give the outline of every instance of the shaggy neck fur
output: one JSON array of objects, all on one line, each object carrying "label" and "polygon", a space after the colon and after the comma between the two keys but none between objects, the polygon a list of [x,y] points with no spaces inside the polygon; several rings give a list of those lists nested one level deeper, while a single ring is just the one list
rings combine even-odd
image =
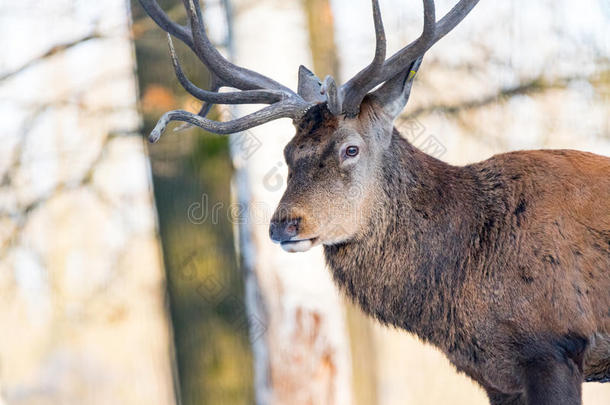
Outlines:
[{"label": "shaggy neck fur", "polygon": [[465,293],[462,288],[468,280],[482,275],[471,273],[471,268],[480,267],[481,253],[498,214],[498,207],[503,207],[501,193],[494,193],[496,182],[493,177],[467,167],[453,167],[423,153],[412,146],[394,130],[392,142],[383,160],[385,164],[378,180],[382,191],[379,204],[366,229],[350,242],[324,247],[326,260],[337,283],[362,309],[383,322],[408,330],[449,352],[457,351],[463,341],[469,328],[465,325],[468,309],[464,304]]}]

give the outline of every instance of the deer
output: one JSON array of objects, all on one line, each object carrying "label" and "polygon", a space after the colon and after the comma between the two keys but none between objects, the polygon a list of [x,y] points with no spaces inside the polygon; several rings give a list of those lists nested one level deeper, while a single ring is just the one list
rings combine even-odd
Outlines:
[{"label": "deer", "polygon": [[[270,238],[288,252],[303,252],[320,245],[335,284],[369,316],[414,335],[442,351],[457,370],[470,377],[484,389],[492,405],[580,404],[583,381],[610,382],[610,158],[573,150],[535,150],[501,153],[481,162],[455,167],[417,149],[395,129],[395,121],[405,108],[426,50],[460,24],[479,0],[461,0],[437,22],[433,0],[423,0],[423,29],[420,36],[386,60],[385,33],[378,0],[372,0],[376,44],[373,61],[340,87],[331,75],[322,80],[302,65],[299,69],[296,92],[261,74],[235,65],[222,56],[207,37],[198,0],[184,0],[189,25],[172,22],[155,0],[139,0],[146,12],[168,35],[170,55],[178,80],[191,95],[203,102],[198,114],[177,110],[164,113],[148,138],[155,143],[171,121],[181,121],[220,135],[239,132],[281,118],[292,118],[296,133],[283,151],[289,170],[286,189],[270,222]],[[211,90],[200,89],[184,75],[171,39],[178,38],[193,51],[211,73]],[[223,123],[206,118],[213,104],[266,104],[261,110]],[[218,92],[223,87],[231,87],[232,91]]]}]

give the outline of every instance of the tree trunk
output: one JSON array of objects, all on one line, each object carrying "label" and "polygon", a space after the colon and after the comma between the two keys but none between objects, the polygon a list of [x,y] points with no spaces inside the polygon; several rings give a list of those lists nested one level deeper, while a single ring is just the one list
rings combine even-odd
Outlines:
[{"label": "tree trunk", "polygon": [[[286,168],[282,154],[283,148],[295,132],[289,120],[282,120],[232,136],[231,145],[236,172],[235,189],[238,202],[245,210],[239,227],[240,245],[246,282],[246,300],[250,318],[250,329],[255,361],[256,396],[258,404],[306,404],[339,405],[352,404],[350,348],[341,301],[325,267],[320,248],[306,254],[290,255],[271,243],[268,234],[269,219],[285,187]],[[233,2],[234,54],[236,63],[261,72],[295,89],[299,64],[311,64],[306,17],[301,3],[276,0],[257,2],[241,0]],[[231,111],[240,115],[250,110],[245,107]]]}]

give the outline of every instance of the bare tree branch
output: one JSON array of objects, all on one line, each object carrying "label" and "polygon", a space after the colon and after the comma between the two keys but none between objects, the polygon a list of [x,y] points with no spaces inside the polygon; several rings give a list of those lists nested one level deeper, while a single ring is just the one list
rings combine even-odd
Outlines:
[{"label": "bare tree branch", "polygon": [[580,80],[588,80],[588,77],[574,77],[559,78],[552,81],[548,81],[540,77],[521,83],[515,86],[502,89],[497,93],[473,100],[466,100],[452,105],[446,104],[437,104],[421,107],[410,113],[408,117],[414,118],[423,115],[434,113],[441,113],[454,115],[466,110],[470,110],[484,107],[491,104],[504,100],[516,95],[539,93],[552,89],[558,89],[565,88],[571,81]]},{"label": "bare tree branch", "polygon": [[94,39],[98,39],[102,37],[99,33],[92,33],[85,36],[66,43],[56,45],[52,47],[48,50],[42,54],[26,62],[19,67],[11,71],[0,74],[0,81],[5,80],[21,72],[31,66],[43,60],[58,54],[74,47],[80,44],[88,41]]}]

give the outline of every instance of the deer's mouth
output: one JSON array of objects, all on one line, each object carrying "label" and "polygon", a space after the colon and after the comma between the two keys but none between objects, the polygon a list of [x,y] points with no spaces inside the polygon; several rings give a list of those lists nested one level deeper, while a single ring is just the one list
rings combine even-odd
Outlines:
[{"label": "deer's mouth", "polygon": [[316,238],[305,239],[295,240],[290,240],[281,242],[281,247],[286,251],[291,253],[302,252],[308,251],[310,249],[314,246],[317,240],[317,236]]}]

